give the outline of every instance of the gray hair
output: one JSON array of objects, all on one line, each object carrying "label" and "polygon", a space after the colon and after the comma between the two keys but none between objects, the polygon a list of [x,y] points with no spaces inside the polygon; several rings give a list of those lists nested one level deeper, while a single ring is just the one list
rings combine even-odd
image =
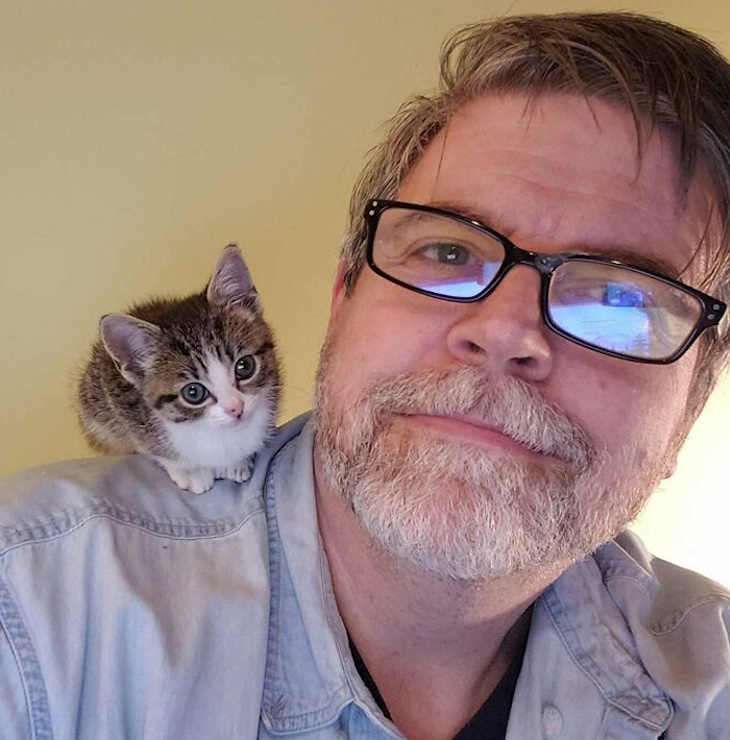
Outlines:
[{"label": "gray hair", "polygon": [[[405,102],[386,126],[384,140],[373,149],[353,191],[350,204],[350,219],[342,249],[346,289],[351,291],[365,262],[365,226],[363,213],[369,198],[394,198],[400,184],[424,149],[457,110],[472,99],[490,93],[521,92],[533,100],[545,93],[565,93],[604,99],[625,105],[631,112],[637,129],[637,151],[640,158],[645,134],[655,127],[670,133],[677,142],[681,203],[685,198],[699,163],[706,168],[714,184],[713,225],[703,244],[701,288],[730,303],[730,65],[708,41],[684,29],[651,17],[630,13],[567,14],[508,17],[463,27],[446,40],[441,55],[440,90],[431,96],[417,96]],[[720,328],[709,331],[703,336],[684,436],[699,413],[730,356],[730,335],[727,316]]]}]

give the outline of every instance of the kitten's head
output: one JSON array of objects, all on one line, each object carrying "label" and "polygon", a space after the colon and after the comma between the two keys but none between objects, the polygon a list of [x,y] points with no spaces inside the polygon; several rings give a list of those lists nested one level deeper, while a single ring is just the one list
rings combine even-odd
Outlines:
[{"label": "kitten's head", "polygon": [[244,422],[258,409],[259,417],[264,405],[273,421],[280,388],[279,370],[271,330],[264,320],[258,296],[242,256],[233,244],[223,250],[206,290],[198,294],[177,300],[157,300],[132,308],[128,314],[111,314],[101,319],[100,330],[102,343],[124,379],[134,386],[152,411],[167,421],[177,423],[203,423],[218,427],[235,426]]}]

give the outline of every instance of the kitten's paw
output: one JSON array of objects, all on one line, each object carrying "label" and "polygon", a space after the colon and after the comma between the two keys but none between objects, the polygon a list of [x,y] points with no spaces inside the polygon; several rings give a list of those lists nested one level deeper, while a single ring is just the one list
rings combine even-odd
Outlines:
[{"label": "kitten's paw", "polygon": [[209,490],[213,485],[215,478],[212,470],[208,469],[202,469],[188,470],[180,468],[169,463],[163,465],[169,476],[178,487],[196,494],[200,494]]},{"label": "kitten's paw", "polygon": [[232,480],[237,483],[243,483],[249,480],[252,474],[253,466],[252,460],[248,459],[240,466],[227,468],[216,471],[216,478]]},{"label": "kitten's paw", "polygon": [[200,494],[206,492],[213,486],[215,479],[213,473],[209,470],[195,470],[187,474],[187,485],[182,485],[181,487],[195,494]]}]

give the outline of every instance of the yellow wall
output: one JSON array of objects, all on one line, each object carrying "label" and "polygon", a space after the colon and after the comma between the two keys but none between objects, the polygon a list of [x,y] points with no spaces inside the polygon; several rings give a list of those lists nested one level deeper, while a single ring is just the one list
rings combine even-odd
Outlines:
[{"label": "yellow wall", "polygon": [[[376,129],[407,93],[428,88],[436,79],[436,52],[446,30],[483,16],[516,12],[626,8],[626,3],[471,0],[280,0],[224,2],[220,0],[81,0],[65,2],[4,2],[0,22],[0,371],[1,387],[0,474],[48,461],[89,454],[76,427],[73,408],[75,379],[95,334],[98,316],[152,294],[182,294],[203,287],[220,248],[232,240],[242,245],[278,336],[287,370],[283,419],[308,408],[317,351],[327,316],[330,285],[349,191],[365,150],[376,140]],[[730,583],[730,548],[720,527],[730,512],[730,456],[723,438],[730,396],[726,382],[682,461],[681,474],[655,501],[641,524],[641,532],[657,552]],[[656,2],[633,7],[697,29],[730,52],[730,5],[711,0]],[[712,455],[702,448],[715,439]]]}]

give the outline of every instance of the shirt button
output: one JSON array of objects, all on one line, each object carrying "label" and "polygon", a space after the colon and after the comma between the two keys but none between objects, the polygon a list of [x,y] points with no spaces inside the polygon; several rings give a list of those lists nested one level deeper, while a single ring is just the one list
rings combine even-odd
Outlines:
[{"label": "shirt button", "polygon": [[546,705],[543,710],[542,717],[542,721],[545,740],[555,740],[559,735],[562,729],[563,719],[560,711],[555,707],[550,705]]}]

